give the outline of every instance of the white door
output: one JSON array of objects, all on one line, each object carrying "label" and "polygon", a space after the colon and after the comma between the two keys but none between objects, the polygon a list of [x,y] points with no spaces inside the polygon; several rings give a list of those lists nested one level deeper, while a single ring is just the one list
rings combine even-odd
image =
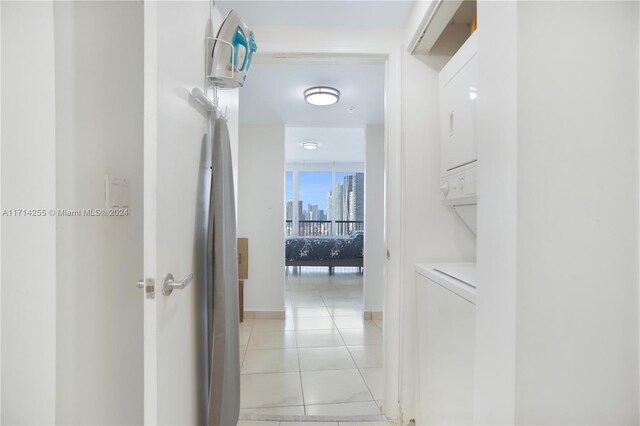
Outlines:
[{"label": "white door", "polygon": [[[197,318],[200,313],[198,291],[200,286],[197,260],[198,216],[199,190],[203,137],[206,132],[205,119],[191,104],[188,93],[191,88],[202,85],[204,64],[203,45],[209,14],[208,2],[163,2],[145,1],[145,43],[144,50],[145,62],[144,193],[144,275],[145,279],[144,312],[144,424],[203,424],[207,413],[203,409],[208,380],[204,370],[206,350],[199,346],[203,341],[198,335],[205,323]],[[193,273],[195,278],[183,289],[173,290],[170,295],[163,294],[163,280],[171,273],[177,282],[185,279]]]},{"label": "white door", "polygon": [[[153,280],[154,292],[144,292],[144,424],[205,424],[208,400],[208,355],[204,288],[201,271],[207,256],[197,249],[203,245],[206,214],[204,205],[208,205],[208,189],[205,183],[210,177],[209,153],[203,148],[208,125],[203,111],[196,108],[188,93],[193,87],[202,87],[204,79],[204,41],[210,31],[209,20],[212,16],[214,30],[221,24],[222,18],[216,9],[210,16],[209,2],[199,1],[144,1],[144,24],[145,39],[144,48],[145,119],[144,136],[144,280]],[[234,167],[237,171],[238,105],[238,90],[219,92],[219,106],[227,113]],[[193,279],[184,289],[175,290],[169,295],[163,294],[162,285],[168,273],[178,282],[194,274]]]}]

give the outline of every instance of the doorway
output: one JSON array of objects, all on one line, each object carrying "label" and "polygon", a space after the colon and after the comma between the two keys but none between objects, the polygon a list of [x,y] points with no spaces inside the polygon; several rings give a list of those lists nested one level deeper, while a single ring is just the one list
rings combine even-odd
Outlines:
[{"label": "doorway", "polygon": [[[383,319],[384,279],[384,112],[385,68],[383,63],[254,63],[251,79],[240,94],[239,171],[239,236],[249,238],[249,278],[245,283],[245,320],[241,326],[241,416],[330,416],[344,419],[356,415],[368,416],[372,420],[381,418],[384,395]],[[308,105],[303,96],[304,89],[319,84],[337,86],[342,98],[334,105],[327,107]],[[279,200],[280,206],[264,207]],[[280,236],[271,232],[277,226]]]}]

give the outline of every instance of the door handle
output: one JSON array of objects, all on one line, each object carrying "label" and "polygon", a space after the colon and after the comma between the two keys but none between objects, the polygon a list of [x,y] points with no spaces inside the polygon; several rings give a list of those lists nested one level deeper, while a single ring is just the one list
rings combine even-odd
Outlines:
[{"label": "door handle", "polygon": [[170,273],[168,273],[163,281],[162,291],[165,296],[169,296],[175,288],[180,290],[185,288],[193,279],[193,273],[190,273],[187,277],[180,281],[175,281],[173,275]]},{"label": "door handle", "polygon": [[145,289],[145,293],[148,299],[149,298],[154,298],[155,294],[155,280],[150,278],[146,278],[148,279],[143,279],[139,280],[136,282],[136,286],[141,289]]}]

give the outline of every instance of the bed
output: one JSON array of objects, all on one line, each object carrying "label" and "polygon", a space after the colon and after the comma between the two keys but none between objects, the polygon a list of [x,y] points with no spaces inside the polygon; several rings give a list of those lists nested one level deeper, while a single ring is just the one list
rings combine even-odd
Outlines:
[{"label": "bed", "polygon": [[332,273],[334,267],[356,267],[363,268],[363,263],[364,235],[363,231],[355,231],[349,235],[343,236],[334,236],[330,237],[324,236],[287,237],[285,243],[285,266],[324,266],[329,268],[329,272]]}]

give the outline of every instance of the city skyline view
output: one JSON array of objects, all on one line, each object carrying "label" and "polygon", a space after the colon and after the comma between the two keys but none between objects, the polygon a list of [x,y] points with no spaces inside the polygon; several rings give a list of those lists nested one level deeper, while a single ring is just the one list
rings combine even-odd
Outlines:
[{"label": "city skyline view", "polygon": [[[364,172],[335,172],[335,187],[332,187],[332,171],[300,171],[298,175],[298,220],[341,220],[362,221],[364,217]],[[285,193],[286,219],[293,220],[293,203],[294,195],[293,172],[289,171],[285,175]]]}]

